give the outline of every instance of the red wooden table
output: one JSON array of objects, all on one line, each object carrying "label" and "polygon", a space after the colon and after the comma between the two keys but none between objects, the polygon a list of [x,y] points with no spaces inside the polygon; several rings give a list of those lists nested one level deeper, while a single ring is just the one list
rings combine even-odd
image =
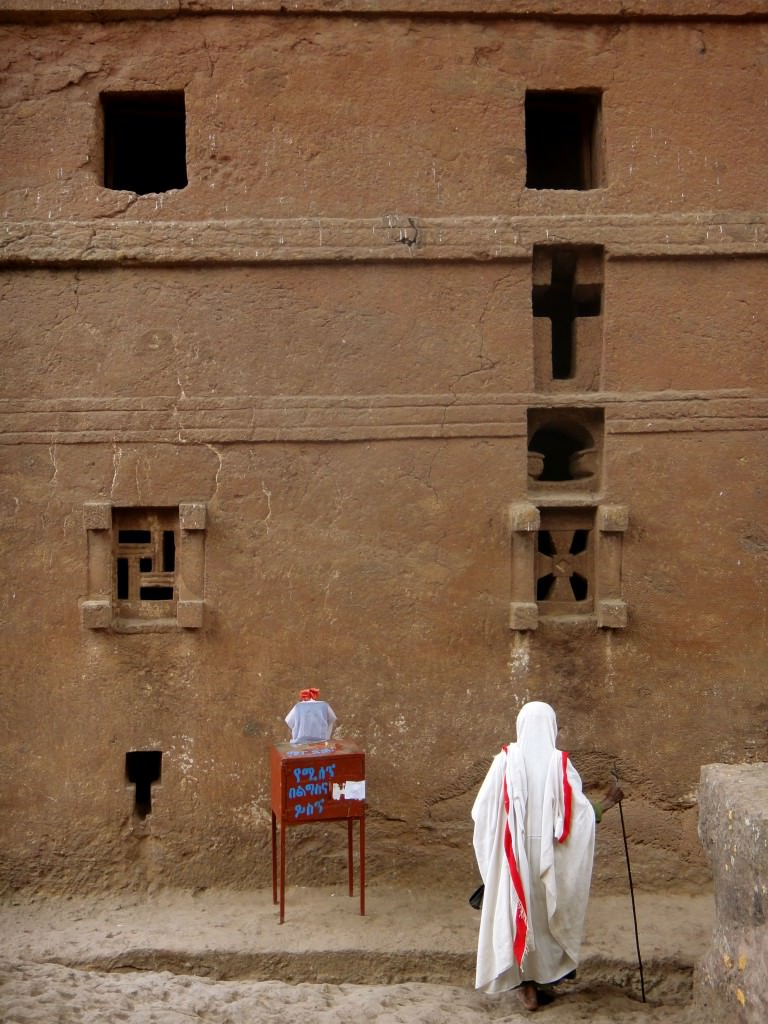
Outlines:
[{"label": "red wooden table", "polygon": [[284,921],[285,907],[286,831],[287,827],[339,820],[347,820],[347,850],[349,895],[353,896],[353,823],[356,818],[359,822],[360,912],[365,915],[365,754],[354,742],[339,739],[307,744],[282,743],[273,745],[270,752],[271,774],[272,850],[273,903],[278,903],[278,849],[277,838],[278,824],[280,833],[279,880],[280,924]]}]

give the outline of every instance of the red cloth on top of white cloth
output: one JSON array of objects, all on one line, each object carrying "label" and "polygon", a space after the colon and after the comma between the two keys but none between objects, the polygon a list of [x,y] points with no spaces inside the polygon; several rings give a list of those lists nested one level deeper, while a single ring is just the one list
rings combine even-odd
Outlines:
[{"label": "red cloth on top of white cloth", "polygon": [[530,702],[524,706],[517,718],[517,740],[496,755],[473,805],[474,849],[485,887],[478,943],[476,987],[488,993],[504,991],[531,980],[542,984],[557,981],[577,966],[589,892],[594,848],[595,818],[593,807],[582,791],[581,779],[565,753],[556,748],[557,725],[554,710],[544,702]]}]

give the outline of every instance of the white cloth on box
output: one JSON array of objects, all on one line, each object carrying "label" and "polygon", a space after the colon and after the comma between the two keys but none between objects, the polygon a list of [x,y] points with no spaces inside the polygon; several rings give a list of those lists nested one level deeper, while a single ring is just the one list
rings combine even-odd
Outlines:
[{"label": "white cloth on box", "polygon": [[[582,791],[581,779],[567,757],[555,747],[557,727],[553,708],[540,702],[531,702],[522,709],[517,721],[517,740],[496,756],[473,805],[475,854],[485,886],[478,944],[476,987],[488,993],[504,991],[530,980],[543,984],[559,980],[577,967],[591,878],[595,825],[594,809]],[[512,866],[519,875],[523,898],[519,900],[513,883]],[[503,847],[508,825],[510,857]],[[504,797],[505,780],[509,804],[507,812]],[[515,954],[516,937],[519,959]]]},{"label": "white cloth on box", "polygon": [[292,733],[291,742],[295,743],[318,742],[330,740],[336,719],[334,712],[327,702],[318,700],[299,701],[286,716],[285,721]]}]

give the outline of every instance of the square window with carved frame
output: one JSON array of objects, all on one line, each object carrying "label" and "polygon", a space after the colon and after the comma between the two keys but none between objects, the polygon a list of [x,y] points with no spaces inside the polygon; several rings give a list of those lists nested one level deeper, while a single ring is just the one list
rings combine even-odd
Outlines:
[{"label": "square window with carved frame", "polygon": [[510,629],[524,631],[537,629],[540,622],[565,617],[595,621],[598,627],[619,629],[627,626],[627,605],[622,593],[622,559],[623,537],[628,527],[628,512],[626,506],[599,504],[537,506],[526,501],[508,506],[511,547],[511,582]]},{"label": "square window with carved frame", "polygon": [[202,503],[186,503],[169,507],[114,507],[108,502],[86,502],[84,513],[88,542],[88,596],[81,603],[81,618],[84,627],[125,633],[201,627],[203,618],[204,534],[206,524],[206,506]]}]

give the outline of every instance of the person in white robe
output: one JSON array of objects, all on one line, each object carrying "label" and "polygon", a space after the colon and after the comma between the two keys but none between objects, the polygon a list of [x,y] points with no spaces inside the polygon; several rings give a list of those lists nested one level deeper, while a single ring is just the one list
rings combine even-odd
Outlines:
[{"label": "person in white robe", "polygon": [[554,709],[542,702],[530,702],[520,710],[516,725],[517,742],[505,746],[496,756],[473,804],[474,848],[484,887],[477,955],[476,988],[490,994],[516,988],[524,1007],[534,1011],[539,1005],[539,986],[558,982],[577,968],[592,871],[596,818],[624,796],[617,784],[611,787],[601,805],[593,805],[582,792],[582,782],[566,753],[556,748],[557,726]]}]

